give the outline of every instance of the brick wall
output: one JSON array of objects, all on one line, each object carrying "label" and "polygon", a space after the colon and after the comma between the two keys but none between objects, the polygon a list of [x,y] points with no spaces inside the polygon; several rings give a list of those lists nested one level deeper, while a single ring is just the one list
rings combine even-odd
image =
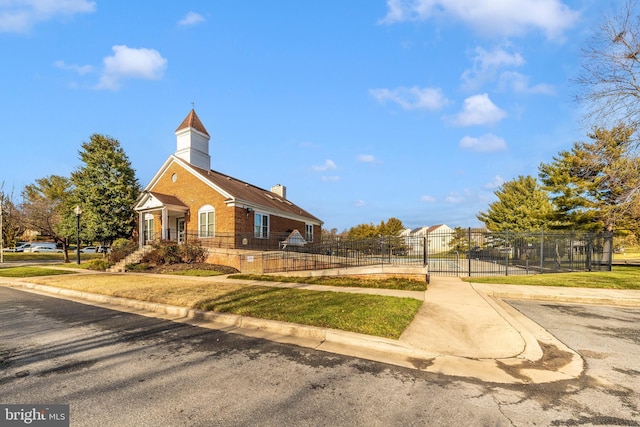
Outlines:
[{"label": "brick wall", "polygon": [[[215,233],[234,234],[252,234],[254,226],[254,212],[248,213],[245,209],[238,207],[230,207],[225,204],[225,197],[214,190],[208,185],[178,164],[172,163],[149,191],[175,196],[188,206],[191,214],[185,217],[186,234],[198,232],[198,210],[205,205],[211,205],[215,210]],[[282,233],[296,229],[304,236],[305,232],[305,223],[300,221],[280,217],[276,215],[270,215],[270,233]],[[161,221],[160,214],[156,214],[154,223],[156,236],[161,236]],[[314,241],[320,242],[321,237],[321,227],[314,225]],[[175,173],[175,183],[172,178]],[[237,247],[242,243],[236,242]]]}]

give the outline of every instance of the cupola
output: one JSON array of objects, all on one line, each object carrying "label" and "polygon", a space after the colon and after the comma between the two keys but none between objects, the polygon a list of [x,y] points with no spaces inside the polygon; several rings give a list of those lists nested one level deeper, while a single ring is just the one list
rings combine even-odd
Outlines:
[{"label": "cupola", "polygon": [[203,169],[210,170],[211,168],[210,164],[211,158],[209,154],[209,144],[210,136],[197,115],[193,108],[180,125],[175,132],[177,139],[177,148],[175,155],[192,165]]}]

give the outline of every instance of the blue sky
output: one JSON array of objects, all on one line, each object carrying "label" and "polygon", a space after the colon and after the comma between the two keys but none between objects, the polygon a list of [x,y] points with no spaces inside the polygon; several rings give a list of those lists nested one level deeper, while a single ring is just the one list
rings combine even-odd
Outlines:
[{"label": "blue sky", "polygon": [[117,138],[130,160],[143,187],[176,147],[175,130],[193,106],[211,136],[211,168],[267,189],[278,183],[286,186],[288,198],[340,231],[362,223],[377,223],[394,216],[411,228],[425,225],[480,226],[475,214],[488,208],[499,185],[520,175],[537,175],[538,166],[586,135],[578,106],[571,100],[577,89],[571,82],[582,62],[581,51],[595,28],[624,2],[601,0],[379,0],[180,1],[0,0],[0,53],[4,59],[0,72],[0,183],[4,182],[4,191],[18,194],[25,185],[52,174],[68,176],[80,163],[77,150],[94,132]]}]

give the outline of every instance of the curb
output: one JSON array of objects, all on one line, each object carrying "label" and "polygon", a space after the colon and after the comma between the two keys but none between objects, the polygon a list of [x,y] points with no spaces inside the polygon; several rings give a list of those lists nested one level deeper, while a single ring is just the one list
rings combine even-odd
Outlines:
[{"label": "curb", "polygon": [[[475,378],[485,382],[509,384],[538,384],[578,378],[585,367],[581,356],[564,346],[570,356],[566,364],[557,370],[550,371],[535,362],[545,354],[526,350],[519,355],[505,359],[480,359],[432,353],[414,348],[396,340],[337,330],[248,317],[231,314],[206,311],[157,303],[134,300],[17,281],[0,281],[1,284],[31,292],[102,306],[106,308],[174,321],[287,344],[292,344],[317,350],[370,360],[422,371],[452,376]],[[523,328],[536,339],[536,332],[544,331],[553,343],[558,341],[535,323],[537,330],[531,325],[520,325],[520,332]],[[493,299],[492,307],[506,317],[512,315],[504,309],[507,303]],[[528,341],[532,348],[539,347]]]}]

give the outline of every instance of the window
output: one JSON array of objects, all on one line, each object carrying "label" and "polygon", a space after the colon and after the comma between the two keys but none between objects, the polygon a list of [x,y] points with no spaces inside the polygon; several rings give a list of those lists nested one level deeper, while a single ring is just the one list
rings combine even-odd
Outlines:
[{"label": "window", "polygon": [[215,211],[213,207],[209,205],[206,205],[199,209],[198,214],[198,231],[199,229],[198,237],[215,237]]},{"label": "window", "polygon": [[311,224],[305,224],[305,228],[306,232],[305,235],[305,240],[308,242],[313,242],[313,225]]},{"label": "window", "polygon": [[151,214],[145,214],[144,221],[144,236],[145,242],[148,241],[154,240],[154,216]]},{"label": "window", "polygon": [[269,219],[268,215],[259,213],[255,213],[254,220],[254,237],[259,238],[269,238]]}]

